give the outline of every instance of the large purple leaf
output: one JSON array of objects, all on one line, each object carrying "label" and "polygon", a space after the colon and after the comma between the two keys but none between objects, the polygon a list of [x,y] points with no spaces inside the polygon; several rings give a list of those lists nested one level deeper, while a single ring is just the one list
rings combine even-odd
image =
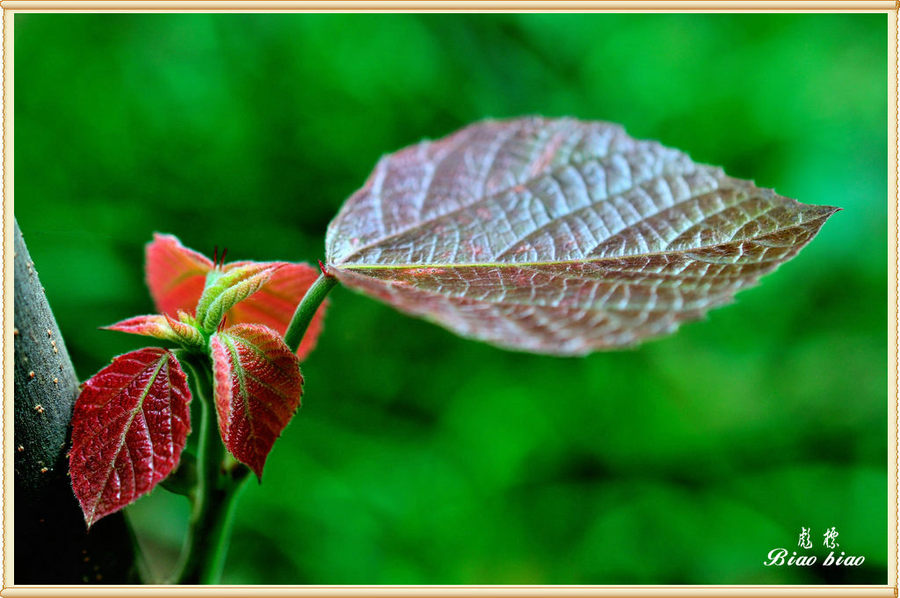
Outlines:
[{"label": "large purple leaf", "polygon": [[727,177],[720,168],[695,164],[683,153],[651,141],[633,140],[616,124],[562,119],[525,118],[477,123],[439,141],[425,141],[382,158],[365,185],[350,198],[329,226],[326,244],[329,270],[348,286],[385,301],[403,311],[428,318],[460,334],[512,349],[565,355],[626,346],[675,330],[682,321],[700,318],[708,309],[730,302],[735,294],[795,255],[838,208],[802,204],[746,181]]}]

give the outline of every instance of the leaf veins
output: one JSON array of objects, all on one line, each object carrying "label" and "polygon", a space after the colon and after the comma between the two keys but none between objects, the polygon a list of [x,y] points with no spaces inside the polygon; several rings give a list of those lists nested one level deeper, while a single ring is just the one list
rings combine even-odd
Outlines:
[{"label": "leaf veins", "polygon": [[175,468],[190,431],[190,394],[185,375],[174,355],[168,349],[146,348],[116,357],[111,364],[84,383],[82,391],[76,402],[72,422],[72,448],[70,454],[70,473],[74,491],[81,505],[88,528],[99,519],[124,507],[150,491]]},{"label": "leaf veins", "polygon": [[273,330],[261,325],[240,324],[214,335],[210,342],[214,365],[214,388],[220,434],[225,445],[234,457],[249,466],[260,479],[266,459],[275,441],[300,406],[303,380],[299,367],[299,359]]},{"label": "leaf veins", "polygon": [[838,208],[803,204],[725,174],[718,168],[693,163],[686,154],[651,141],[632,140],[618,125],[569,119],[526,118],[477,123],[439,141],[426,141],[382,158],[364,186],[350,197],[330,225],[326,242],[329,270],[345,284],[408,313],[427,318],[459,334],[513,349],[565,356],[631,345],[675,330],[681,322],[701,318],[709,309],[730,302],[736,292],[755,284],[760,277],[796,255]]}]

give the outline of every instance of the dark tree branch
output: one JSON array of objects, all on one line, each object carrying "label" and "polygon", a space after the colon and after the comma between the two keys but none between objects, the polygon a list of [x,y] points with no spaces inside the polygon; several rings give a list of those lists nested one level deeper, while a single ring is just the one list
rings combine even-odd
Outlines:
[{"label": "dark tree branch", "polygon": [[81,510],[73,494],[69,480],[66,454],[69,446],[69,427],[79,382],[16,221],[14,245],[14,352],[14,446],[6,448],[13,451],[15,468],[14,495],[15,550],[14,557],[14,580],[15,584],[133,583],[138,581],[135,572],[135,556],[127,523],[120,512],[97,522],[87,534]]}]

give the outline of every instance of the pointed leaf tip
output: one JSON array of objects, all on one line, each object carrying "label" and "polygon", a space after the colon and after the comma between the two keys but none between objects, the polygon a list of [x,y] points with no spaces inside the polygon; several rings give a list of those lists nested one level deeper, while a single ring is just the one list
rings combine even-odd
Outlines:
[{"label": "pointed leaf tip", "polygon": [[136,316],[102,328],[103,329],[154,337],[190,347],[198,347],[203,345],[203,340],[201,334],[194,326],[174,319],[167,314],[162,315],[148,315]]},{"label": "pointed leaf tip", "polygon": [[164,315],[141,315],[129,318],[107,326],[100,327],[101,329],[136,334],[169,340],[173,340],[175,336],[168,324]]},{"label": "pointed leaf tip", "polygon": [[728,303],[738,291],[754,285],[762,276],[796,255],[838,208],[802,204],[745,181],[726,176],[721,169],[692,162],[686,154],[651,141],[634,140],[618,125],[569,119],[525,118],[477,123],[440,140],[421,143],[382,158],[363,187],[348,199],[327,230],[327,269],[345,284],[413,315],[425,317],[461,335],[511,349],[570,356],[631,345],[675,330],[680,323],[702,317],[709,309]]},{"label": "pointed leaf tip", "polygon": [[226,447],[237,460],[249,466],[260,480],[266,459],[275,441],[301,404],[303,378],[299,368],[299,360],[274,331],[264,326],[241,324],[214,335],[210,342],[214,366],[214,388],[220,434]]},{"label": "pointed leaf tip", "polygon": [[72,422],[72,445],[69,455],[69,469],[74,492],[81,506],[88,527],[101,518],[123,508],[151,490],[174,469],[178,462],[190,431],[190,393],[185,375],[174,355],[170,351],[157,348],[147,348],[116,357],[111,364],[86,381],[76,402]]}]

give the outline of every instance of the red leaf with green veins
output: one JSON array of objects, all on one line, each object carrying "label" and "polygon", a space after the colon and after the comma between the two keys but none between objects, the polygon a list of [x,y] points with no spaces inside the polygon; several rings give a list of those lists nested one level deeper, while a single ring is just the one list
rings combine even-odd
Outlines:
[{"label": "red leaf with green veins", "polygon": [[[300,300],[318,276],[318,271],[306,264],[287,263],[273,274],[267,283],[257,292],[234,306],[225,317],[228,324],[247,323],[255,323],[264,325],[276,331],[279,335],[283,336]],[[297,352],[298,357],[302,360],[314,349],[319,335],[322,329],[327,299],[317,310],[305,333]]]},{"label": "red leaf with green veins", "polygon": [[99,519],[124,507],[150,491],[176,467],[190,430],[190,394],[185,375],[174,355],[170,351],[158,348],[147,348],[116,357],[111,364],[86,381],[76,402],[72,422],[72,444],[69,467],[74,492],[80,503],[88,528]]},{"label": "red leaf with green veins", "polygon": [[[159,311],[173,316],[180,309],[193,314],[204,288],[207,274],[215,268],[212,261],[192,250],[183,246],[174,236],[157,234],[146,249],[147,267],[147,279],[151,294]],[[318,270],[304,263],[269,262],[261,264],[268,266],[282,264],[262,287],[231,308],[225,315],[227,324],[254,323],[266,325],[280,334],[284,334],[298,304],[318,275]],[[327,302],[324,302],[317,311],[304,336],[297,352],[302,360],[311,352],[321,331]],[[245,261],[224,264],[223,272],[243,267],[251,263]]]},{"label": "red leaf with green veins", "polygon": [[272,329],[259,325],[240,324],[211,337],[214,373],[214,386],[220,433],[225,445],[235,458],[249,466],[260,479],[266,459],[275,441],[300,405],[303,380],[299,367],[299,360]]},{"label": "red leaf with green veins", "polygon": [[174,319],[167,315],[145,315],[133,317],[102,328],[112,330],[153,337],[191,346],[202,346],[203,340],[199,331],[193,326]]},{"label": "red leaf with green veins", "polygon": [[736,292],[751,286],[806,245],[837,208],[803,204],[726,175],[718,168],[693,163],[686,154],[654,142],[633,140],[617,125],[568,119],[525,118],[477,123],[439,141],[426,141],[382,158],[363,188],[350,197],[330,225],[326,241],[329,271],[345,284],[414,315],[422,316],[462,335],[516,350],[571,355],[630,345],[675,330],[680,322],[700,318],[711,308],[730,302]]}]

